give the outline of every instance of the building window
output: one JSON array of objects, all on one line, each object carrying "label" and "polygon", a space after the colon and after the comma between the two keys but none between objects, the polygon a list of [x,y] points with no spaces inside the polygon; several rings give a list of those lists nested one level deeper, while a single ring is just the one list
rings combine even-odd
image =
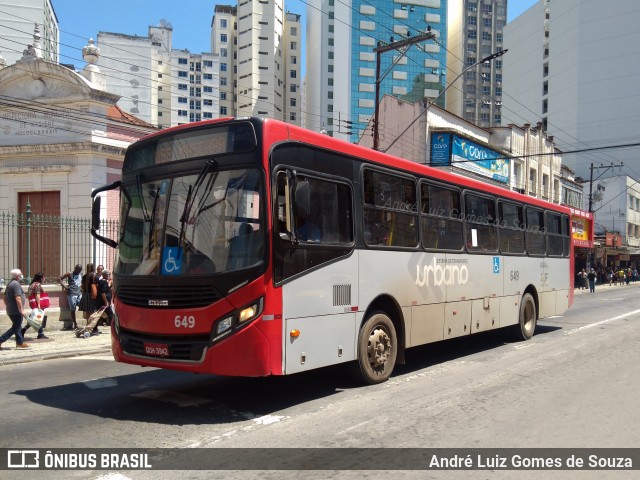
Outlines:
[{"label": "building window", "polygon": [[184,104],[188,103],[187,98],[185,97],[178,97],[178,103],[184,103]]},{"label": "building window", "polygon": [[225,63],[221,63],[220,66],[220,71],[222,72],[226,72],[227,70],[227,64]]},{"label": "building window", "polygon": [[296,113],[294,112],[290,112],[290,121],[296,121]]},{"label": "building window", "polygon": [[188,74],[188,72],[184,71],[178,71],[178,76],[181,78],[187,78]]},{"label": "building window", "polygon": [[291,84],[290,87],[290,92],[292,93],[296,93],[297,91],[297,85],[295,84]]},{"label": "building window", "polygon": [[163,74],[162,73],[158,73],[158,78],[162,78],[163,76]]},{"label": "building window", "polygon": [[186,116],[184,117],[188,116],[188,112],[185,110],[178,110],[178,116]]},{"label": "building window", "polygon": [[225,100],[227,99],[227,95],[226,92],[221,92],[220,95],[220,100]]},{"label": "building window", "polygon": [[220,38],[221,43],[227,43],[228,39],[227,41],[227,34],[222,34],[221,33]]},{"label": "building window", "polygon": [[480,118],[481,122],[483,122],[488,123],[490,120],[490,115],[487,113],[481,113]]},{"label": "building window", "polygon": [[482,13],[485,14],[491,14],[492,12],[492,5],[490,4],[483,4],[482,7]]},{"label": "building window", "polygon": [[476,39],[477,37],[477,31],[473,29],[469,29],[467,34],[467,38],[470,39]]},{"label": "building window", "polygon": [[296,36],[297,34],[297,28],[295,27],[291,27],[290,33],[292,36]]},{"label": "building window", "polygon": [[293,64],[297,64],[297,58],[296,56],[292,56],[291,59],[291,63]]},{"label": "building window", "polygon": [[542,113],[545,114],[547,113],[548,109],[548,100],[546,99],[544,99],[542,105]]},{"label": "building window", "polygon": [[466,64],[467,66],[471,66],[475,64],[476,62],[476,58],[474,57],[467,57],[466,60]]},{"label": "building window", "polygon": [[204,86],[203,89],[204,93],[213,93],[213,87],[208,86]]},{"label": "building window", "polygon": [[291,42],[290,45],[290,49],[293,50],[297,50],[297,42]]},{"label": "building window", "polygon": [[187,85],[185,84],[178,84],[178,90],[187,90]]},{"label": "building window", "polygon": [[208,106],[212,106],[213,104],[213,100],[209,99],[204,99],[203,101],[203,105]]},{"label": "building window", "polygon": [[213,79],[213,75],[212,74],[208,74],[207,73],[203,74],[204,81],[205,80],[211,80]]},{"label": "building window", "polygon": [[227,78],[225,77],[221,77],[219,80],[220,86],[226,86],[227,84]]},{"label": "building window", "polygon": [[291,98],[290,101],[290,105],[291,107],[295,107],[296,105],[296,98]]},{"label": "building window", "polygon": [[188,60],[185,58],[179,58],[178,60],[178,64],[183,65],[184,65],[188,64]]},{"label": "building window", "polygon": [[225,18],[221,19],[220,20],[220,28],[225,29],[227,28],[227,19],[223,19]]},{"label": "building window", "polygon": [[221,48],[220,51],[220,57],[222,57],[226,58],[228,55],[228,50],[225,48]]},{"label": "building window", "polygon": [[220,109],[220,114],[223,115],[227,115],[227,107],[223,106],[221,106]]},{"label": "building window", "polygon": [[213,117],[213,116],[212,112],[203,112],[202,115],[204,119],[212,119]]},{"label": "building window", "polygon": [[491,33],[489,32],[482,32],[482,40],[489,41],[491,41]]},{"label": "building window", "polygon": [[471,26],[476,26],[477,24],[477,18],[474,16],[469,16],[468,19],[468,24]]},{"label": "building window", "polygon": [[290,73],[290,78],[297,78],[297,74],[296,70],[291,70]]}]

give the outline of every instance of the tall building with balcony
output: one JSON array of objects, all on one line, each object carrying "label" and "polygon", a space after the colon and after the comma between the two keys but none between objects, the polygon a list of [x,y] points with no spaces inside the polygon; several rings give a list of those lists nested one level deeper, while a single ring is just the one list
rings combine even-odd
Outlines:
[{"label": "tall building with balcony", "polygon": [[[510,50],[504,58],[503,90],[509,94],[503,97],[503,110],[508,111],[512,122],[529,121],[540,121],[548,134],[554,136],[556,144],[564,151],[586,150],[592,147],[614,146],[637,137],[638,106],[640,102],[637,80],[640,74],[640,51],[637,46],[640,42],[640,2],[620,1],[604,3],[594,0],[540,0],[504,27],[504,45]],[[637,149],[606,149],[598,151],[564,155],[564,162],[581,178],[589,178],[589,163],[623,164],[640,171]]]},{"label": "tall building with balcony", "polygon": [[10,1],[0,0],[0,50],[8,65],[12,65],[22,57],[25,46],[33,43],[34,22],[39,24],[39,30],[41,49],[41,59],[59,63],[59,31],[58,20],[51,0],[30,0]]},{"label": "tall building with balcony", "polygon": [[[451,83],[467,67],[473,65],[480,60],[504,48],[503,33],[507,16],[507,0],[447,0],[448,8],[448,32],[447,77]],[[502,125],[502,58],[498,58],[488,63],[482,63],[470,69],[447,90],[446,105],[447,109],[468,121],[485,128]]]},{"label": "tall building with balcony", "polygon": [[300,15],[284,12],[282,0],[266,2],[241,2],[237,6],[215,5],[211,27],[211,50],[220,56],[219,74],[220,84],[220,115],[253,116],[270,117],[301,125],[301,94],[300,90],[301,78],[301,28]]},{"label": "tall building with balcony", "polygon": [[[381,66],[380,99],[387,93],[410,103],[424,98],[435,99],[446,86],[447,0],[397,0],[393,2],[381,0],[358,0],[342,1],[307,0],[307,42],[305,108],[305,123],[307,128],[318,131],[325,130],[329,135],[349,141],[357,141],[373,116],[375,107],[376,55],[374,51],[379,42],[390,43],[426,32],[429,26],[437,36],[437,42],[429,41],[411,46],[403,56],[394,50],[380,55]],[[380,140],[383,144],[400,133],[394,125],[379,125]],[[444,106],[444,95],[436,103]]]},{"label": "tall building with balcony", "polygon": [[172,49],[173,28],[165,21],[158,26],[150,26],[146,37],[128,35],[120,33],[98,32],[98,43],[102,53],[100,65],[106,79],[106,90],[120,95],[119,106],[126,112],[132,114],[145,121],[163,128],[204,119],[218,117],[218,57],[210,53],[193,54],[186,50]]}]

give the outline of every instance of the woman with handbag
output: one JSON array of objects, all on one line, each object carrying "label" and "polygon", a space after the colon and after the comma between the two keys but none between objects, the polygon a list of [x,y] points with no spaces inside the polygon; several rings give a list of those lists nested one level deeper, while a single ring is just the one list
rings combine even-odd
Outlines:
[{"label": "woman with handbag", "polygon": [[[30,284],[28,291],[29,305],[32,310],[37,308],[43,311],[50,306],[50,302],[48,294],[42,289],[42,283],[44,280],[44,276],[42,272],[38,272],[34,276]],[[47,322],[47,316],[44,315],[41,328],[38,331],[37,339],[49,339],[43,332]],[[32,326],[28,323],[22,330],[22,335]]]}]

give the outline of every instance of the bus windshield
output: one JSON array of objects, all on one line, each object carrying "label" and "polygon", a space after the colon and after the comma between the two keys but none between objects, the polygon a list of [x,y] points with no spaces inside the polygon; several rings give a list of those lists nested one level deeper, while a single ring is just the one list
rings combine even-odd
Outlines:
[{"label": "bus windshield", "polygon": [[140,173],[134,182],[122,186],[120,243],[115,271],[124,275],[185,275],[222,273],[254,266],[263,260],[265,235],[264,222],[260,214],[263,191],[263,179],[258,169],[215,170],[212,163],[207,163],[199,173],[151,180],[144,179]]}]

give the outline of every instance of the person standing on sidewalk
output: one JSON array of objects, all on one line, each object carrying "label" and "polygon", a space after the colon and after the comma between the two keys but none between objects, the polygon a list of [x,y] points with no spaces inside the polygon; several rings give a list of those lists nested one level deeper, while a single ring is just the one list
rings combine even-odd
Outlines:
[{"label": "person standing on sidewalk", "polygon": [[22,321],[26,304],[26,298],[20,282],[24,278],[20,269],[14,269],[10,271],[11,279],[5,290],[5,294],[6,312],[12,322],[12,327],[3,334],[0,338],[0,351],[2,348],[2,344],[12,337],[15,333],[17,348],[29,348],[29,345],[25,343],[21,330]]},{"label": "person standing on sidewalk", "polygon": [[[73,330],[78,328],[76,317],[76,309],[80,303],[82,295],[81,287],[82,283],[82,275],[81,277],[82,268],[81,264],[77,264],[72,272],[68,272],[60,276],[58,280],[64,291],[66,291],[68,303],[69,306],[71,319],[73,323]],[[63,281],[66,277],[67,281],[67,285],[64,285]]]},{"label": "person standing on sidewalk", "polygon": [[[45,307],[42,297],[44,293],[42,286],[42,282],[44,281],[44,273],[39,272],[34,275],[29,287],[28,294],[30,301],[30,306],[32,309],[37,308],[43,310],[49,306],[48,299]],[[43,318],[42,325],[38,330],[37,339],[49,339],[44,333],[44,328],[46,328],[47,320],[46,313]],[[27,325],[21,329],[22,335],[24,336],[26,332],[31,326],[28,322]],[[36,302],[32,304],[33,298]]]},{"label": "person standing on sidewalk", "polygon": [[594,269],[592,267],[590,271],[587,275],[589,285],[590,293],[595,293],[595,286],[597,275]]}]

